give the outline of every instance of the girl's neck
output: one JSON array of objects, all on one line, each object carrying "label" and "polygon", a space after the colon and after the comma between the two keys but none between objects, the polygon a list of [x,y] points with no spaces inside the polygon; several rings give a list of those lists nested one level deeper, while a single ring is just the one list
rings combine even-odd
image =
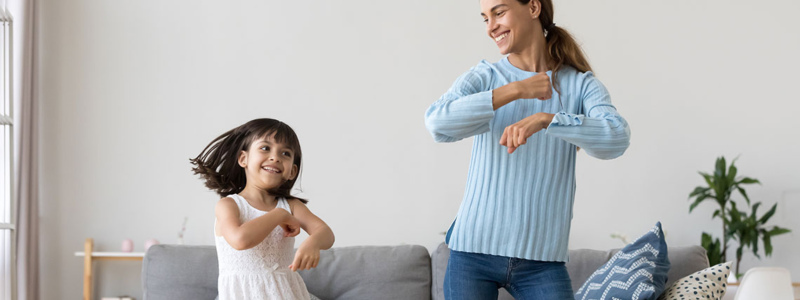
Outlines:
[{"label": "girl's neck", "polygon": [[516,53],[512,53],[508,55],[508,59],[511,64],[520,69],[531,72],[545,72],[551,69],[551,67],[548,61],[548,56],[544,36],[540,39],[533,39],[531,46],[527,47],[521,51]]},{"label": "girl's neck", "polygon": [[265,190],[250,186],[251,185],[247,185],[239,194],[241,196],[250,201],[262,203],[268,206],[276,201],[276,197]]}]

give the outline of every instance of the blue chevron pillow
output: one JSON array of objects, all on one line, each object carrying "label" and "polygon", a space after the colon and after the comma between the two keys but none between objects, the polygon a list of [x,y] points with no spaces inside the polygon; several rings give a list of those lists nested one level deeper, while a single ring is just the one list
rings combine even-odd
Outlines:
[{"label": "blue chevron pillow", "polygon": [[659,221],[651,230],[615,254],[609,261],[594,272],[575,294],[575,300],[616,299],[629,299],[633,300],[646,299],[655,300],[664,291],[670,264],[667,253],[667,247],[661,227],[661,223]]}]

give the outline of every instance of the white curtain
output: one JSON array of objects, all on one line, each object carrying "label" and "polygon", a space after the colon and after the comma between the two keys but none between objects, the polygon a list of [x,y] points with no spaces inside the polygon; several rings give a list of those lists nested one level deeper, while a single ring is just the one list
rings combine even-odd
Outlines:
[{"label": "white curtain", "polygon": [[37,52],[36,39],[36,0],[8,0],[8,8],[14,20],[13,62],[14,70],[13,78],[14,104],[14,142],[17,161],[15,168],[16,175],[17,217],[15,226],[17,230],[17,264],[16,268],[17,290],[17,300],[39,300],[39,212],[38,203],[39,179],[38,164],[39,112],[36,88],[36,56]]}]

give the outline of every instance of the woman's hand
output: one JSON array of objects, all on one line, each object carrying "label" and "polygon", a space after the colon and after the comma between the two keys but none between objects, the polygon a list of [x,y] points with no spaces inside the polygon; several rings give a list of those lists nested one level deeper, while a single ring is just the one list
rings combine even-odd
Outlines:
[{"label": "woman's hand", "polygon": [[289,267],[292,271],[303,270],[308,270],[312,268],[316,268],[318,264],[320,256],[320,249],[313,241],[313,239],[309,238],[304,241],[300,246],[297,251],[293,262]]},{"label": "woman's hand", "polygon": [[537,132],[547,127],[552,121],[554,114],[540,112],[530,116],[516,123],[506,127],[500,139],[500,144],[504,146],[508,147],[508,153],[511,154],[520,146],[526,144],[528,138]]},{"label": "woman's hand", "polygon": [[552,94],[552,88],[549,76],[544,71],[526,79],[515,82],[516,88],[519,94],[519,99],[534,99],[547,100],[551,98]]}]

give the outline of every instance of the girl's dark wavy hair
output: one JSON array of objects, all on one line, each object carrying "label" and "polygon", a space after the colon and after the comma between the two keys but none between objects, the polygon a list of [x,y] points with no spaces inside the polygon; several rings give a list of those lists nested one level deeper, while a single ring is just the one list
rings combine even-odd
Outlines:
[{"label": "girl's dark wavy hair", "polygon": [[195,158],[189,160],[194,166],[191,170],[205,181],[205,186],[214,191],[222,197],[241,192],[246,184],[245,170],[237,163],[241,151],[247,151],[255,139],[273,136],[275,142],[284,144],[294,152],[293,163],[298,167],[298,173],[295,179],[286,181],[281,186],[267,191],[273,196],[299,200],[306,204],[307,200],[291,195],[291,191],[300,174],[302,157],[301,149],[298,137],[290,126],[278,120],[266,118],[252,120],[221,135],[215,139]]}]

